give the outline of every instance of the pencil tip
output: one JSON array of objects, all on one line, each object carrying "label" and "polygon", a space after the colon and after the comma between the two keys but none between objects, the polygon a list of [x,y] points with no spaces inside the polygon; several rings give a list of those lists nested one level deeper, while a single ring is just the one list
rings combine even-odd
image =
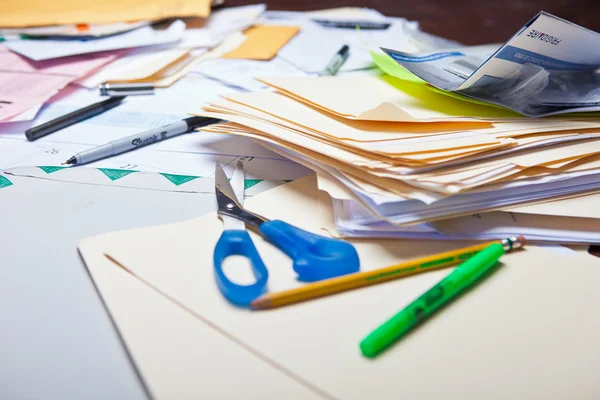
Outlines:
[{"label": "pencil tip", "polygon": [[270,308],[270,303],[269,299],[261,296],[250,303],[250,308],[256,310],[258,310]]}]

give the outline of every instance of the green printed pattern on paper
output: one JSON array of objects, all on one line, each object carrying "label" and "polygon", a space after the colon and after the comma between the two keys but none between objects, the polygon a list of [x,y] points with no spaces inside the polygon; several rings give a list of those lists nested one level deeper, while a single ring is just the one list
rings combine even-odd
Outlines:
[{"label": "green printed pattern on paper", "polygon": [[246,179],[244,182],[244,189],[246,190],[250,188],[263,181],[264,180],[252,179]]},{"label": "green printed pattern on paper", "polygon": [[53,166],[40,166],[37,168],[39,168],[45,172],[45,173],[50,174],[63,169],[67,168],[69,167]]},{"label": "green printed pattern on paper", "polygon": [[13,185],[13,183],[7,178],[3,176],[0,176],[0,188],[8,187],[9,186]]},{"label": "green printed pattern on paper", "polygon": [[124,170],[120,169],[102,168],[98,168],[101,172],[105,174],[107,177],[113,181],[117,180],[135,172],[140,172],[136,170]]},{"label": "green printed pattern on paper", "polygon": [[180,175],[161,173],[160,174],[166,178],[171,182],[177,186],[178,186],[185,183],[201,177],[198,176]]}]

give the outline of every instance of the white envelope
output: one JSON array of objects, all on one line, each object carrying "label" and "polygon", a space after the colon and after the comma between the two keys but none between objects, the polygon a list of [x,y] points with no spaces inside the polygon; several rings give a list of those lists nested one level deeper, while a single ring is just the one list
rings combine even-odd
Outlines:
[{"label": "white envelope", "polygon": [[[223,298],[213,279],[212,251],[223,226],[214,213],[183,223],[115,233],[83,240],[78,248],[150,392],[155,399],[219,398],[279,399],[283,398],[376,399],[591,398],[599,397],[600,322],[594,317],[600,298],[597,283],[600,279],[600,259],[572,252],[565,256],[534,246],[505,256],[494,273],[376,359],[362,358],[358,345],[361,339],[448,273],[446,269],[270,311],[251,311],[234,307]],[[247,200],[248,208],[272,219],[281,218],[302,228],[316,231],[332,222],[332,216],[326,200],[318,195],[314,175]],[[396,262],[464,246],[464,242],[365,240],[353,242],[360,256],[363,270],[379,268]],[[254,242],[270,272],[269,291],[275,291],[298,286],[289,259],[274,247],[253,234]],[[105,253],[122,265],[110,262]]]},{"label": "white envelope", "polygon": [[27,40],[7,41],[6,46],[13,51],[36,61],[97,52],[104,51],[137,47],[161,45],[174,43],[180,40],[186,26],[183,21],[177,20],[170,25],[165,31],[158,31],[149,26],[147,26],[125,33],[119,35],[85,41],[75,40]]}]

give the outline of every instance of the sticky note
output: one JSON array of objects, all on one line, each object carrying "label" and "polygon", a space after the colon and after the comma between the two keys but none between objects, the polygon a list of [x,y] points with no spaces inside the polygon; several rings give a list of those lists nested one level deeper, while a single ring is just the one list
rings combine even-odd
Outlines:
[{"label": "sticky note", "polygon": [[300,27],[290,26],[281,26],[259,25],[248,29],[244,33],[246,39],[239,47],[232,51],[223,55],[223,58],[236,58],[256,60],[271,60],[283,46],[299,32]]}]

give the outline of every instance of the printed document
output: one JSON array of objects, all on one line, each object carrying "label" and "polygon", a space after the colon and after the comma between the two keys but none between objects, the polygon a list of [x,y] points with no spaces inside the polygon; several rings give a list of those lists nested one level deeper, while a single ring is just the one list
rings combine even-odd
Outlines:
[{"label": "printed document", "polygon": [[597,71],[600,66],[600,34],[576,25],[542,11],[507,42],[501,46],[465,47],[441,52],[413,54],[387,49],[382,49],[400,65],[437,88],[504,106],[529,116],[541,116],[579,111],[600,111],[600,75]]}]

